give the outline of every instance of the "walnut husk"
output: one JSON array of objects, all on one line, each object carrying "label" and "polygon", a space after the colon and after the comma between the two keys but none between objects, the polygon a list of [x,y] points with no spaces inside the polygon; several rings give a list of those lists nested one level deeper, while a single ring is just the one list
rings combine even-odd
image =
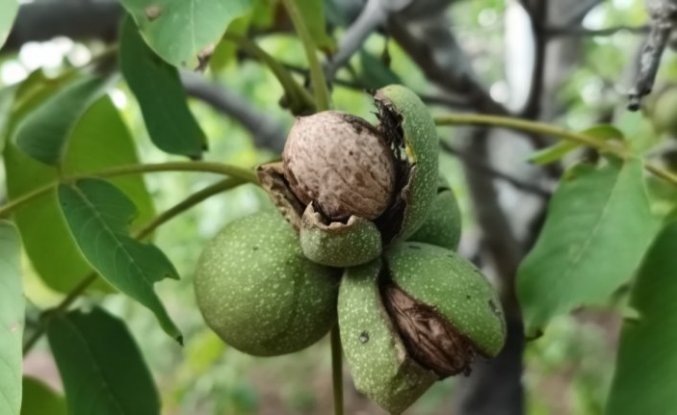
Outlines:
[{"label": "walnut husk", "polygon": [[456,330],[452,325],[431,306],[418,303],[410,296],[394,284],[387,284],[383,290],[384,302],[390,316],[398,330],[408,352],[413,359],[423,366],[433,371],[441,378],[463,373],[467,375],[470,373],[470,366],[476,354],[473,344]]}]

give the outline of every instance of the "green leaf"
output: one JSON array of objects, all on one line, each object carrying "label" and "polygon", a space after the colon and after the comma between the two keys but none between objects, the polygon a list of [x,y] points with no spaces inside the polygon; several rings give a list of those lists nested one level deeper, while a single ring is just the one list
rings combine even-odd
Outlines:
[{"label": "green leaf", "polygon": [[0,377],[0,413],[9,415],[18,414],[21,405],[22,347],[22,340],[24,325],[24,301],[21,281],[20,262],[20,241],[17,229],[9,222],[0,220]]},{"label": "green leaf", "polygon": [[363,49],[360,52],[360,65],[361,63],[360,78],[361,82],[365,88],[376,89],[392,84],[401,84],[402,82],[398,75],[391,70],[382,60],[377,58]]},{"label": "green leaf", "polygon": [[[554,145],[535,152],[528,157],[527,161],[534,164],[541,165],[552,163],[561,159],[572,151],[581,147],[580,144],[569,141],[561,141]],[[601,140],[620,139],[624,139],[624,134],[614,126],[603,124],[592,127],[581,132],[581,133],[593,138]]]},{"label": "green leaf", "polygon": [[[228,63],[235,59],[238,46],[236,43],[229,39],[222,39],[216,47],[209,61],[209,67],[211,71],[217,73],[224,69]],[[231,35],[244,36],[249,28],[252,20],[252,13],[249,13],[236,19],[230,24],[226,33]]]},{"label": "green leaf", "polygon": [[151,375],[135,342],[124,323],[99,308],[94,308],[89,314],[78,311],[53,316],[49,322],[47,333],[49,343],[64,384],[70,415],[151,415],[160,413],[159,397]]},{"label": "green leaf", "polygon": [[[92,269],[85,260],[71,236],[57,200],[56,189],[34,200],[13,214],[21,234],[25,250],[33,266],[43,281],[52,289],[66,293],[73,289]],[[138,164],[138,159],[132,138],[119,113],[108,97],[103,97],[88,110],[75,127],[68,142],[62,168],[64,173],[70,174],[91,172],[114,166]],[[9,199],[13,200],[38,188],[56,181],[59,176],[57,169],[36,161],[12,145],[8,145],[4,153]],[[133,224],[134,230],[154,216],[154,208],[143,179],[138,176],[128,176],[110,180],[133,200],[139,211],[138,219]],[[110,286],[101,281],[96,284],[99,289]],[[26,92],[39,89],[26,87]],[[32,107],[26,103],[27,110]],[[18,99],[24,99],[22,94]]]},{"label": "green leaf", "polygon": [[332,52],[336,46],[334,40],[327,34],[326,30],[327,26],[324,11],[324,0],[308,0],[300,1],[294,0],[297,4],[306,25],[317,47],[327,52]]},{"label": "green leaf", "polygon": [[677,255],[677,222],[672,222],[662,231],[651,248],[641,267],[631,294],[630,304],[639,314],[638,318],[625,321],[622,329],[616,369],[606,411],[610,415],[661,414],[673,414],[677,406],[677,396],[675,392],[677,383],[677,310]]},{"label": "green leaf", "polygon": [[97,179],[83,179],[71,184],[61,184],[58,191],[59,202],[74,239],[87,260],[109,283],[147,307],[155,314],[161,326],[166,333],[181,342],[181,336],[153,289],[153,284],[165,278],[179,278],[172,264],[156,246],[139,242],[128,235],[127,228],[136,214],[136,207],[123,193],[110,183]]},{"label": "green leaf", "polygon": [[13,140],[20,149],[33,158],[49,165],[59,164],[63,154],[63,149],[73,127],[91,104],[103,94],[108,83],[109,78],[96,75],[87,75],[73,81],[51,96],[20,121],[15,131]]},{"label": "green leaf", "polygon": [[195,159],[199,158],[206,146],[206,137],[188,107],[186,94],[180,81],[177,69],[158,58],[144,42],[130,18],[126,18],[122,25],[120,41],[120,55],[122,72],[132,92],[138,100],[148,132],[154,144],[163,151],[173,154],[185,155]]},{"label": "green leaf", "polygon": [[624,140],[625,138],[624,133],[613,125],[605,124],[600,124],[581,131],[582,134],[595,138],[601,141],[611,140],[613,139]]},{"label": "green leaf", "polygon": [[561,141],[551,146],[544,148],[533,153],[527,158],[528,162],[538,165],[544,165],[555,162],[561,159],[572,151],[576,149],[580,148],[580,144],[569,141]]},{"label": "green leaf", "polygon": [[624,163],[614,160],[600,168],[580,164],[569,171],[550,202],[547,218],[536,245],[523,262],[518,271],[517,290],[525,321],[528,335],[534,335],[554,316],[584,305],[601,303],[630,278],[638,266],[658,228],[659,222],[651,213],[643,178],[642,162],[634,158]]},{"label": "green leaf", "polygon": [[0,0],[0,48],[3,46],[10,32],[19,7],[18,1],[14,0]]},{"label": "green leaf", "polygon": [[218,42],[230,23],[236,18],[245,14],[251,7],[251,0],[206,1],[192,0],[121,0],[122,4],[133,17],[147,44],[165,61],[175,66],[185,66],[196,68],[198,61],[198,55]]},{"label": "green leaf", "polygon": [[17,88],[14,86],[9,86],[11,87],[6,87],[0,90],[0,153],[1,155],[4,149],[7,136],[6,132],[9,122],[10,115],[15,93]]},{"label": "green leaf", "polygon": [[23,397],[20,415],[68,415],[66,403],[65,399],[50,388],[49,386],[38,380],[30,377],[23,377]]}]

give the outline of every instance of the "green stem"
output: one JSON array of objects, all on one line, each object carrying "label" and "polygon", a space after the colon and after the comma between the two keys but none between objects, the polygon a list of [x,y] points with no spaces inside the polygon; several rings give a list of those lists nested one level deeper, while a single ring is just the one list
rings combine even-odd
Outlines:
[{"label": "green stem", "polygon": [[331,345],[332,367],[333,397],[334,395],[334,415],[343,415],[344,410],[343,403],[343,382],[342,359],[342,352],[340,338],[339,327],[336,323],[331,332]]},{"label": "green stem", "polygon": [[617,148],[607,143],[581,133],[572,132],[546,123],[510,117],[478,114],[450,114],[440,117],[435,118],[436,125],[440,126],[463,125],[481,125],[506,128],[541,135],[553,136],[579,144],[592,147],[601,150],[617,154],[619,152]]},{"label": "green stem", "polygon": [[[145,239],[148,236],[155,230],[168,221],[210,197],[222,192],[236,187],[246,182],[240,179],[227,178],[213,184],[193,194],[164,212],[157,216],[136,232],[135,238],[139,240]],[[93,272],[82,279],[80,283],[70,291],[66,297],[54,308],[43,313],[44,316],[65,312],[72,303],[83,294],[90,285],[96,281],[97,277],[97,273]],[[33,347],[44,333],[46,329],[47,322],[42,319],[40,325],[32,335],[25,343],[23,347],[23,354],[26,355]]]},{"label": "green stem", "polygon": [[14,199],[5,205],[0,207],[0,218],[8,217],[15,210],[50,191],[56,187],[60,183],[88,177],[98,177],[103,178],[137,174],[141,174],[159,172],[203,172],[231,176],[250,183],[258,183],[255,173],[251,170],[225,164],[210,162],[165,162],[167,163],[147,164],[138,164],[115,167],[95,172],[85,173],[81,173],[63,178],[59,180],[37,188]]},{"label": "green stem", "polygon": [[245,37],[239,35],[226,33],[223,38],[237,44],[244,51],[256,59],[264,63],[271,71],[283,88],[289,99],[289,107],[296,112],[301,112],[306,110],[315,108],[315,103],[312,96],[294,79],[290,71],[286,68],[276,59],[269,54],[255,43]]},{"label": "green stem", "polygon": [[[633,156],[623,148],[608,141],[599,140],[586,134],[569,131],[546,123],[517,118],[491,115],[475,114],[450,114],[435,118],[436,125],[441,126],[464,125],[480,125],[511,129],[534,134],[550,136],[593,148],[599,151],[613,154],[623,159],[626,159]],[[663,179],[677,186],[677,175],[669,171],[648,162],[644,162],[646,170]]]},{"label": "green stem", "polygon": [[324,72],[316,53],[316,45],[304,21],[300,11],[297,6],[296,0],[281,0],[293,25],[303,45],[309,65],[311,82],[315,98],[315,102],[318,112],[330,109],[330,99]]},{"label": "green stem", "polygon": [[[93,272],[88,274],[81,280],[55,308],[43,313],[43,317],[47,317],[51,314],[57,314],[66,311],[71,304],[94,282],[97,280],[97,273]],[[46,329],[47,323],[44,318],[41,318],[40,324],[25,343],[23,347],[23,355],[25,356],[34,346],[44,333]]]}]

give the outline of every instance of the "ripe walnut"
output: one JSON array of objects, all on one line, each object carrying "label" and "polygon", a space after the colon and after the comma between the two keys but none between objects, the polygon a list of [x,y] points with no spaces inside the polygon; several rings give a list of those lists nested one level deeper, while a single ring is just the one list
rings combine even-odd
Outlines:
[{"label": "ripe walnut", "polygon": [[391,203],[395,190],[395,163],[392,152],[377,129],[361,118],[347,114],[333,111],[325,111],[310,116],[298,118],[290,131],[283,154],[285,177],[296,197],[305,205],[311,202],[325,215],[331,220],[345,220],[353,215],[372,220],[380,216]]}]

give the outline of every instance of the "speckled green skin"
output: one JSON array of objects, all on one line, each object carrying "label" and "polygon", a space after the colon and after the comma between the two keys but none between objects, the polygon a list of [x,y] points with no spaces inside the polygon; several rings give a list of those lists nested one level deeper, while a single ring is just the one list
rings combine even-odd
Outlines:
[{"label": "speckled green skin", "polygon": [[409,160],[413,165],[412,176],[410,183],[407,207],[404,213],[404,219],[397,239],[406,239],[414,233],[424,222],[432,205],[436,194],[438,175],[438,162],[439,144],[435,124],[428,110],[418,96],[406,87],[399,85],[390,85],[380,89],[376,92],[375,99],[401,115],[405,146]]},{"label": "speckled green skin", "polygon": [[433,372],[423,368],[408,357],[404,346],[396,332],[383,306],[377,280],[381,267],[381,260],[379,259],[368,264],[346,270],[339,292],[338,309],[341,342],[356,388],[365,394],[373,401],[393,414],[399,414],[420,397],[437,378]]},{"label": "speckled green skin", "polygon": [[198,305],[206,322],[226,343],[243,352],[259,356],[272,356],[298,351],[314,343],[327,333],[336,320],[336,308],[338,281],[335,270],[316,264],[304,258],[295,233],[289,224],[276,212],[261,212],[228,224],[205,248],[199,260],[195,276],[195,289]]},{"label": "speckled green skin", "polygon": [[654,99],[649,112],[651,120],[656,131],[661,133],[666,132],[677,138],[677,87],[673,86],[664,90]]},{"label": "speckled green skin", "polygon": [[393,282],[418,302],[435,306],[438,312],[445,316],[458,332],[468,338],[475,346],[478,352],[487,357],[494,357],[499,353],[505,342],[506,330],[504,317],[496,292],[482,273],[468,261],[452,251],[427,244],[414,242],[406,242],[393,247],[385,255]]},{"label": "speckled green skin", "polygon": [[348,267],[367,263],[380,255],[382,251],[382,243],[380,233],[375,224],[367,219],[351,216],[346,224],[338,222],[333,223],[328,226],[319,223],[311,219],[313,205],[309,205],[304,213],[299,234],[302,251],[307,258],[317,263],[334,267]]},{"label": "speckled green skin", "polygon": [[454,194],[450,187],[441,177],[438,184],[438,191],[428,216],[423,224],[409,239],[410,241],[423,242],[453,250],[457,250],[461,237],[461,212]]}]

